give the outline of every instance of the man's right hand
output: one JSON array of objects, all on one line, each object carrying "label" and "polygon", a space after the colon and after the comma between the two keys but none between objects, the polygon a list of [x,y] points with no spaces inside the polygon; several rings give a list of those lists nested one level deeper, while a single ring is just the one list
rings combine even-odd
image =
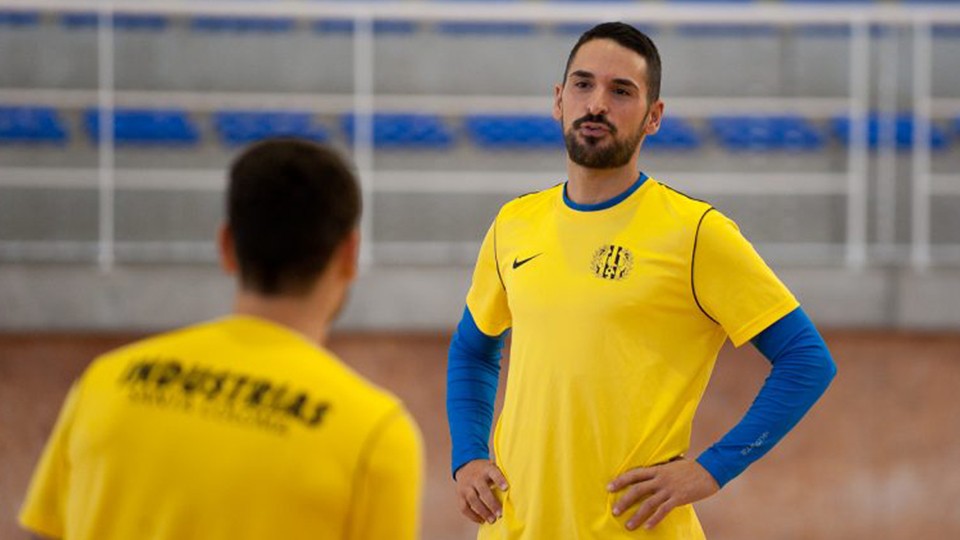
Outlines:
[{"label": "man's right hand", "polygon": [[456,485],[461,513],[476,523],[488,522],[493,524],[502,514],[502,505],[493,492],[494,486],[503,492],[509,488],[506,480],[499,468],[490,460],[479,459],[471,461],[461,467],[455,474]]}]

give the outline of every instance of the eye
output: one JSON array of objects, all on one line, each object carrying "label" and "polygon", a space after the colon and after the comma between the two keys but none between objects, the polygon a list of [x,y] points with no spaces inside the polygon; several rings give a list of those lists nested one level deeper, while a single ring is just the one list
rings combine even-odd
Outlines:
[{"label": "eye", "polygon": [[618,88],[614,90],[615,94],[619,96],[630,96],[631,92],[627,89],[623,88]]},{"label": "eye", "polygon": [[584,89],[589,88],[590,85],[588,81],[581,80],[579,81],[574,82],[574,87],[580,89]]}]

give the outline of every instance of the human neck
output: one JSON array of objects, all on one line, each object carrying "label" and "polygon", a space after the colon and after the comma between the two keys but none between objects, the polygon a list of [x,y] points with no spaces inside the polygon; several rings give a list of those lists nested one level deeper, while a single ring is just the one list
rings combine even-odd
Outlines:
[{"label": "human neck", "polygon": [[305,296],[268,296],[242,289],[235,294],[233,313],[237,315],[245,315],[257,317],[286,327],[299,333],[316,345],[321,346],[325,343],[330,324],[340,304],[340,299],[327,287],[318,286]]},{"label": "human neck", "polygon": [[583,167],[568,160],[568,172],[567,197],[574,203],[586,205],[595,204],[609,200],[626,191],[637,179],[639,174],[636,160],[632,160],[625,166],[613,169],[592,169]]}]

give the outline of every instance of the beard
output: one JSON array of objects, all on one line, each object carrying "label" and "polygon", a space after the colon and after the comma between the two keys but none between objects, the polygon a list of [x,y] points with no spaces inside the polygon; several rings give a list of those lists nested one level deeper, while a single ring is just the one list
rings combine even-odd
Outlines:
[{"label": "beard", "polygon": [[[573,162],[584,167],[594,169],[610,169],[622,167],[627,164],[636,153],[643,138],[647,116],[646,112],[640,126],[636,132],[623,139],[617,137],[618,129],[602,115],[594,115],[588,114],[574,121],[571,126],[564,134],[564,139],[568,155]],[[609,144],[601,146],[599,138],[586,136],[582,143],[577,136],[577,129],[585,122],[604,124],[608,129],[611,140]]]}]

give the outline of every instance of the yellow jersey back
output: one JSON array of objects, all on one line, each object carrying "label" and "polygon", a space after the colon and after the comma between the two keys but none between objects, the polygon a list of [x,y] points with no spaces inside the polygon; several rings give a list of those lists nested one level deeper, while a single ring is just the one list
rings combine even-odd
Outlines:
[{"label": "yellow jersey back", "polygon": [[105,355],[92,364],[71,391],[36,472],[20,517],[22,525],[40,534],[69,539],[183,539],[414,538],[417,534],[422,467],[422,444],[419,431],[399,400],[360,377],[328,352],[289,329],[254,317],[233,316],[145,340]]}]

